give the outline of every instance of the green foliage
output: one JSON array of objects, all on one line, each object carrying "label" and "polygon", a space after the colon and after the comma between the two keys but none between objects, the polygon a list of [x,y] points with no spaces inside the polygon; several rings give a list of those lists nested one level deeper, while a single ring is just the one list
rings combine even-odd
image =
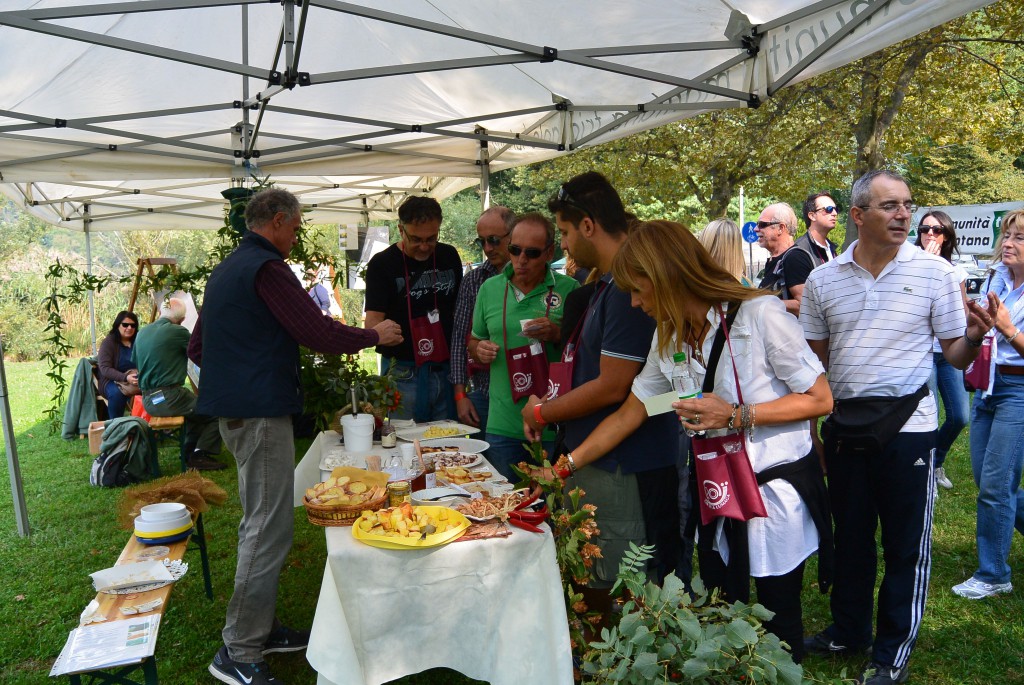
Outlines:
[{"label": "green foliage", "polygon": [[368,366],[363,358],[357,355],[324,355],[301,347],[301,380],[304,398],[304,413],[315,418],[317,430],[326,430],[337,413],[352,410],[351,394],[354,387],[359,408],[384,418],[401,405],[401,394],[390,372],[380,375]]},{"label": "green foliage", "polygon": [[[549,521],[551,525],[555,542],[556,558],[565,594],[566,610],[569,618],[570,638],[575,653],[581,651],[585,643],[584,634],[584,622],[592,622],[600,618],[589,611],[577,587],[588,585],[591,579],[590,569],[594,559],[601,556],[600,549],[591,540],[600,532],[596,524],[595,515],[596,507],[591,504],[580,504],[584,491],[578,487],[566,490],[565,483],[552,472],[552,464],[539,441],[523,445],[539,468],[531,468],[529,473],[512,464],[513,471],[522,477],[521,486],[534,482],[541,486],[550,515]],[[560,470],[567,467],[566,456],[560,456],[558,462]],[[549,480],[545,474],[553,475]]]},{"label": "green foliage", "polygon": [[1013,160],[1009,155],[989,151],[973,142],[968,144],[931,145],[920,154],[908,158],[907,178],[914,190],[914,197],[921,205],[941,205],[980,204],[994,202],[1012,201],[1024,198],[1024,174],[1013,166]]},{"label": "green foliage", "polygon": [[690,593],[678,578],[670,574],[661,586],[647,580],[644,570],[646,562],[652,557],[653,546],[638,546],[632,543],[619,565],[615,589],[624,588],[628,595],[618,625],[601,630],[601,639],[590,643],[583,662],[584,684],[629,683],[635,684],[680,682],[716,684],[757,683],[795,685],[818,682],[843,683],[842,679],[824,680],[807,676],[774,634],[768,633],[763,626],[774,615],[759,604],[748,605],[738,602],[727,604],[719,599],[717,592],[708,593],[699,578],[694,578]]}]

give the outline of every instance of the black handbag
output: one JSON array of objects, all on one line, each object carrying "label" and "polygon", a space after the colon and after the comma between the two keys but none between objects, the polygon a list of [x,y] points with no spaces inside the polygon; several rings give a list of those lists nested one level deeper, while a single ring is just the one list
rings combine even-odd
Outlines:
[{"label": "black handbag", "polygon": [[835,402],[833,412],[823,423],[821,429],[822,438],[826,441],[835,441],[848,447],[880,451],[898,435],[903,426],[915,412],[920,402],[929,392],[927,382],[913,394],[897,397],[867,397],[839,400]]}]

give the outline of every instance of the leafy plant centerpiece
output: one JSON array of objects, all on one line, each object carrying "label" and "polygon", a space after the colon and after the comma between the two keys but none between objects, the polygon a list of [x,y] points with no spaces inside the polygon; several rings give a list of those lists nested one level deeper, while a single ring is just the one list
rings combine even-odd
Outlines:
[{"label": "leafy plant centerpiece", "polygon": [[302,371],[302,380],[305,397],[304,404],[305,412],[315,417],[317,430],[325,430],[336,420],[339,414],[364,412],[373,414],[379,423],[401,405],[401,395],[396,382],[389,372],[382,375],[363,367],[358,356],[322,355],[303,348]]}]

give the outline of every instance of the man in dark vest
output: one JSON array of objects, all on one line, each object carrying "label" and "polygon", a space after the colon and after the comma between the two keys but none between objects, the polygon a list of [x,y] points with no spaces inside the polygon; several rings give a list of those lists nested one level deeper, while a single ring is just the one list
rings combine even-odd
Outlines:
[{"label": "man in dark vest", "polygon": [[805,201],[803,205],[804,220],[807,226],[807,232],[795,241],[796,246],[811,256],[815,267],[819,266],[830,261],[836,257],[838,253],[837,245],[829,239],[829,233],[836,227],[839,213],[841,209],[831,196],[825,193],[812,193]]},{"label": "man in dark vest", "polygon": [[299,344],[326,354],[353,354],[366,347],[401,343],[399,324],[386,319],[370,330],[350,327],[323,316],[284,260],[296,242],[296,232],[302,224],[301,207],[296,197],[286,190],[270,189],[257,193],[248,203],[244,216],[248,230],[237,248],[212,272],[206,288],[203,310],[189,342],[189,357],[202,368],[202,387],[196,411],[219,418],[219,431],[238,464],[239,497],[243,508],[234,588],[222,634],[224,642],[208,669],[221,682],[248,685],[281,683],[272,677],[263,658],[266,653],[304,650],[310,634],[285,627],[274,616],[279,576],[292,543],[295,452],[291,416],[303,410],[299,377]]}]

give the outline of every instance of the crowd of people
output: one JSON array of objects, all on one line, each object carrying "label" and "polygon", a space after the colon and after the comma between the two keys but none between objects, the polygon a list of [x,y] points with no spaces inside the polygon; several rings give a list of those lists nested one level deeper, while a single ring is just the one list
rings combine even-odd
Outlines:
[{"label": "crowd of people", "polygon": [[[680,223],[636,220],[604,175],[590,171],[562,183],[543,214],[490,207],[475,226],[484,261],[465,275],[456,248],[439,242],[442,208],[433,198],[411,197],[398,208],[400,239],[370,260],[366,274],[365,329],[332,321],[285,264],[302,219],[299,201],[284,189],[255,194],[245,211],[249,232],[209,279],[199,320],[189,339],[177,331],[181,313],[173,302],[148,334],[136,333],[138,318],[120,315],[105,343],[104,366],[116,381],[134,373],[151,414],[168,407],[189,415],[198,464],[219,452],[221,437],[236,460],[242,506],[235,585],[212,674],[224,683],[273,683],[264,654],[304,648],[309,634],[282,625],[274,613],[280,572],[291,545],[294,450],[291,417],[302,409],[298,345],[333,355],[374,347],[404,396],[402,418],[460,420],[485,432],[491,464],[514,480],[512,466],[527,461],[526,443],[541,441],[565,486],[583,488],[583,503],[596,505],[600,550],[585,597],[592,608],[605,611],[620,559],[631,542],[656,545],[648,571],[657,580],[672,572],[688,583],[695,571],[728,599],[748,601],[752,582],[759,602],[776,614],[767,627],[787,643],[798,663],[806,653],[869,653],[863,683],[903,683],[926,609],[936,486],[952,487],[942,463],[959,432],[969,423],[972,472],[978,486],[977,571],[952,592],[975,600],[1011,590],[1008,556],[1014,529],[1024,532],[1022,425],[1024,402],[1024,298],[1024,209],[1004,216],[993,268],[979,301],[966,300],[963,271],[952,264],[956,227],[942,211],[921,218],[916,245],[907,242],[915,207],[907,181],[885,170],[867,173],[853,184],[848,218],[859,237],[842,253],[828,237],[843,209],[828,193],[811,193],[801,209],[808,231],[797,239],[797,213],[785,202],[764,207],[755,229],[770,257],[757,287],[745,275],[739,227],[727,219],[712,221],[698,237]],[[766,515],[728,518],[708,512],[707,482],[699,482],[694,446],[721,435],[740,438]],[[826,629],[805,638],[800,599],[805,563],[818,554],[818,588],[830,595],[832,622]],[[991,350],[990,373],[970,409],[960,374],[984,348]],[[182,394],[181,347],[204,370],[200,397]],[[682,362],[702,387],[702,393],[680,400],[673,379]],[[570,278],[551,267],[556,240],[576,268]],[[876,529],[880,526],[884,563],[877,598]],[[159,337],[167,354],[146,353],[147,340]],[[938,398],[947,416],[939,428]]]}]

